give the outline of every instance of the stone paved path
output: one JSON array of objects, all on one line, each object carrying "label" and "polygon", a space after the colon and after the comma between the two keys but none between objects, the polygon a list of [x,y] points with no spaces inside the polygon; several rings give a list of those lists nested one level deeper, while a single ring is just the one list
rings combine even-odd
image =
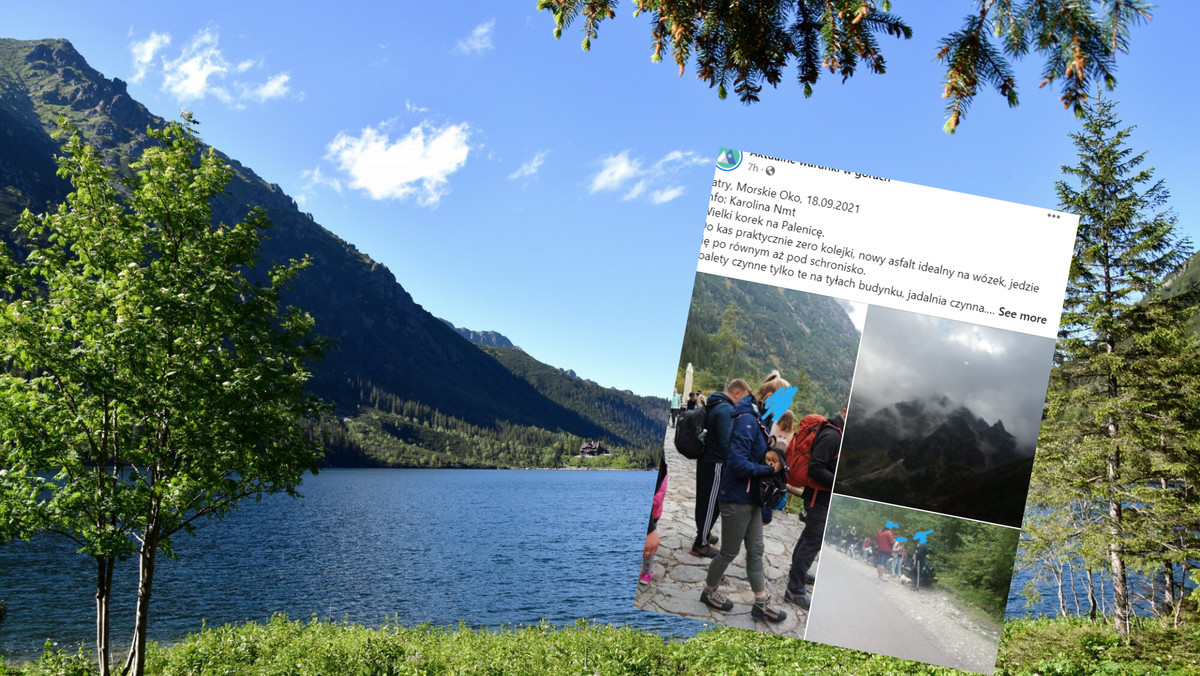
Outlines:
[{"label": "stone paved path", "polygon": [[[691,556],[690,550],[695,534],[694,510],[695,506],[696,462],[685,458],[676,451],[673,444],[674,428],[668,428],[664,446],[669,478],[663,513],[657,527],[660,537],[660,546],[653,567],[654,581],[647,585],[640,585],[634,603],[635,607],[704,621],[799,638],[803,638],[808,615],[800,606],[782,601],[793,549],[803,529],[803,522],[794,514],[776,512],[770,525],[764,528],[764,560],[768,591],[776,606],[786,611],[788,616],[782,623],[771,623],[754,619],[750,612],[754,597],[746,575],[744,549],[727,569],[721,588],[736,605],[728,614],[712,609],[699,601],[710,559]],[[719,518],[714,532],[721,534]]]}]

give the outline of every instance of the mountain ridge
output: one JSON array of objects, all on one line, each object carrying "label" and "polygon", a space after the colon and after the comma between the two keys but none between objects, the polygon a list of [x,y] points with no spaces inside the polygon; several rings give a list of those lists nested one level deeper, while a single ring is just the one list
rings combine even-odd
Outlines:
[{"label": "mountain ridge", "polygon": [[438,318],[445,324],[456,331],[461,336],[474,344],[487,346],[520,349],[512,343],[510,339],[498,332],[489,330],[485,331],[476,331],[462,327],[458,327],[448,320],[442,318]]},{"label": "mountain ridge", "polygon": [[[807,402],[796,404],[807,408],[799,413],[821,412],[829,417],[838,414],[847,403],[861,334],[851,321],[844,301],[832,297],[703,273],[696,273],[678,369],[681,374],[690,362],[696,371],[694,388],[708,391],[721,388],[730,377],[742,377],[755,385],[772,370],[779,370],[784,378],[798,385],[800,368],[804,370],[811,390]],[[732,353],[728,347],[740,343]]]},{"label": "mountain ridge", "polygon": [[[317,319],[319,332],[336,340],[338,346],[313,368],[312,390],[337,405],[340,416],[355,416],[375,388],[405,400],[416,400],[473,425],[494,426],[499,421],[630,446],[630,440],[556,402],[421,307],[401,285],[392,271],[315,221],[275,184],[266,182],[242,163],[214,149],[233,170],[234,178],[213,206],[214,221],[235,222],[244,218],[250,206],[264,207],[273,226],[264,236],[261,265],[254,272],[262,276],[271,263],[310,255],[313,263],[298,279],[284,300],[310,312]],[[45,211],[62,201],[70,187],[55,175],[59,143],[50,137],[61,115],[121,173],[129,173],[128,165],[150,142],[144,129],[166,123],[129,95],[124,81],[106,78],[90,66],[69,41],[61,39],[27,41],[0,39],[0,158],[0,223],[6,226],[0,236],[20,257],[28,244],[10,233],[21,210]]]},{"label": "mountain ridge", "polygon": [[1032,449],[1020,448],[1017,439],[1005,429],[1002,419],[990,424],[965,405],[942,394],[876,406],[859,396],[851,402],[834,489],[836,493],[1010,525],[1020,525],[1033,459]]}]

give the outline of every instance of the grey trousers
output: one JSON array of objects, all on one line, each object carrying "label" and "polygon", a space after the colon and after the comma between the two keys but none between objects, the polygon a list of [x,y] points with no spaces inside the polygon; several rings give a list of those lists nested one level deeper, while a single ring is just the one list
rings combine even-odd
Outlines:
[{"label": "grey trousers", "polygon": [[707,587],[712,589],[718,586],[727,568],[737,556],[744,542],[746,549],[746,571],[752,590],[756,593],[766,590],[763,562],[764,544],[762,522],[762,509],[754,505],[722,502],[720,506],[722,528],[719,553],[710,564],[706,580]]}]

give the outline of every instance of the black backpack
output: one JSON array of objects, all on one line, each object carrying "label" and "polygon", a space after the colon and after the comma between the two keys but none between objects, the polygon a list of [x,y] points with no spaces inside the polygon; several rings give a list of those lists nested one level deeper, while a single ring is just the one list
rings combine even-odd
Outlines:
[{"label": "black backpack", "polygon": [[686,458],[696,460],[702,456],[705,448],[706,425],[707,409],[701,405],[686,411],[676,420],[676,431],[674,437],[674,444],[677,451]]},{"label": "black backpack", "polygon": [[782,467],[780,471],[764,477],[756,477],[751,485],[751,498],[757,506],[769,506],[773,508],[777,506],[787,494],[787,487],[786,478],[788,469],[785,460],[781,458]]},{"label": "black backpack", "polygon": [[[753,503],[760,507],[764,506],[777,507],[787,494],[787,477],[789,473],[785,452],[776,451],[780,458],[781,466],[780,470],[770,475],[762,477],[755,477],[751,484],[750,496]],[[767,433],[760,422],[759,428],[761,433],[766,437]],[[768,451],[771,450],[768,436]]]}]

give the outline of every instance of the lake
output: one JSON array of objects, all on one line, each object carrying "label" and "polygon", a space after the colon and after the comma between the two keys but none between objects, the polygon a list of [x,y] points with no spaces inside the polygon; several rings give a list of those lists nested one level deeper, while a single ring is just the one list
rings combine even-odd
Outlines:
[{"label": "lake", "polygon": [[[378,626],[389,618],[407,625],[424,623],[497,627],[504,624],[569,623],[580,617],[688,638],[704,625],[697,622],[632,608],[655,473],[608,471],[331,469],[304,480],[298,501],[279,495],[248,502],[222,522],[205,522],[194,537],[180,536],[176,541],[179,562],[160,557],[151,606],[150,638],[168,643],[207,625],[266,620],[277,611],[299,620],[314,616]],[[94,640],[93,564],[62,537],[46,536],[0,545],[0,598],[8,603],[8,618],[0,627],[0,654],[21,659],[37,656],[48,638],[68,648]],[[136,561],[130,560],[118,572],[112,613],[114,643],[126,644],[131,633],[136,584]],[[1020,573],[1013,578],[1008,616],[1056,613],[1054,588],[1046,587],[1043,602],[1028,609],[1019,593],[1029,575]]]},{"label": "lake", "polygon": [[[604,623],[625,624],[669,635],[690,636],[703,626],[698,622],[637,610],[632,605],[656,473],[652,472],[521,470],[441,470],[333,469],[304,479],[298,500],[279,495],[248,502],[222,522],[206,522],[193,537],[176,537],[177,562],[160,556],[151,605],[150,639],[169,642],[208,625],[266,619],[280,611],[294,619],[329,618],[378,626],[389,618],[407,625],[422,623],[498,627],[503,624],[572,623],[581,616]],[[0,654],[20,659],[38,656],[47,637],[68,648],[94,642],[94,565],[63,538],[47,535],[0,546],[0,598],[8,603],[8,618],[0,627]],[[112,612],[114,643],[127,644],[132,631],[137,561],[131,560],[119,571]]]}]

